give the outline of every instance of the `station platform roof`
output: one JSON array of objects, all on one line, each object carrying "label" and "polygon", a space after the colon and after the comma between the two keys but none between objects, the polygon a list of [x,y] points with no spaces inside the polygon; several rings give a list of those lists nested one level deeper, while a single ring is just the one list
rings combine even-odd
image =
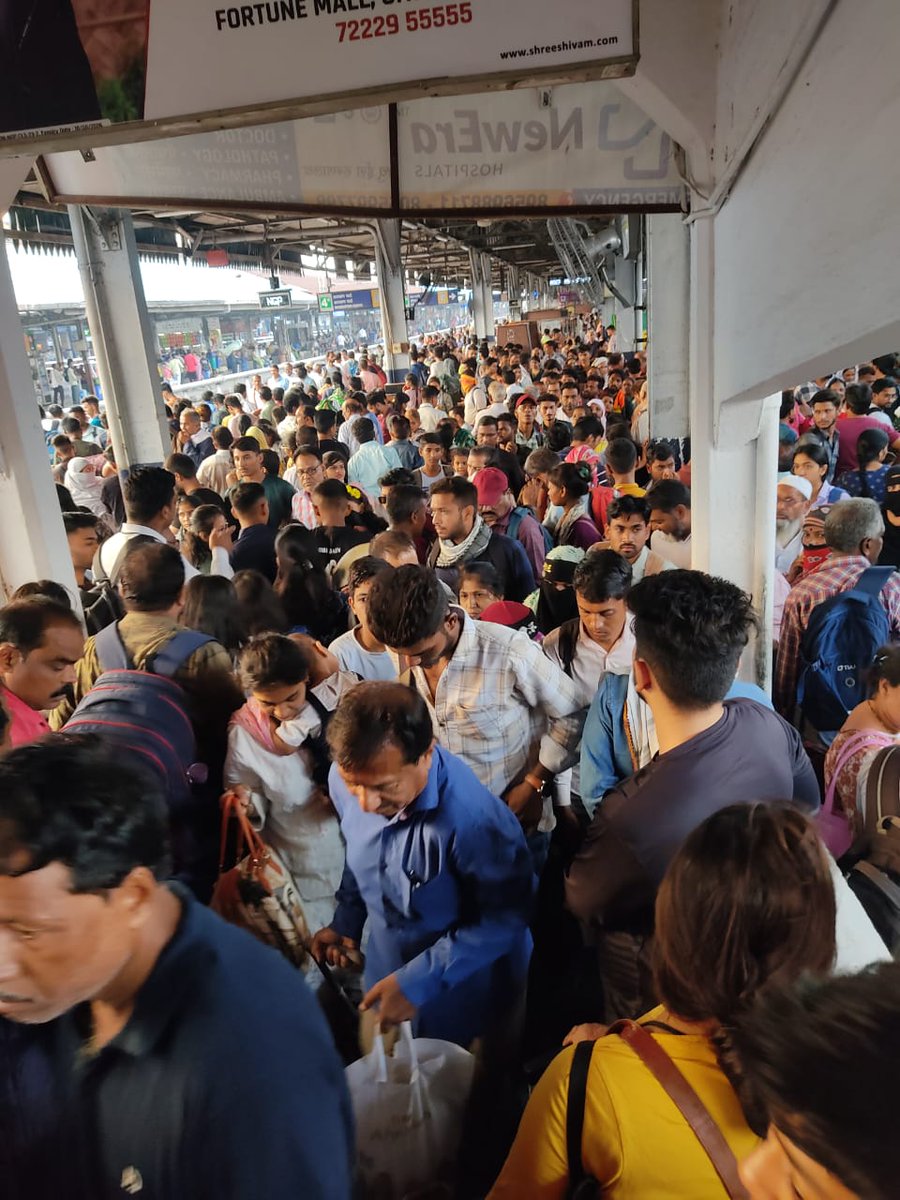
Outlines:
[{"label": "station platform roof", "polygon": [[[286,215],[275,212],[239,212],[135,210],[133,216],[139,252],[142,258],[190,258],[203,262],[210,251],[226,251],[229,265],[266,266],[301,274],[312,269],[311,258],[324,270],[327,259],[335,259],[332,285],[370,279],[375,253],[371,219],[333,216]],[[491,255],[495,283],[502,287],[504,265],[542,276],[566,274],[543,219],[459,216],[453,215],[402,221],[403,263],[411,277],[429,269],[445,286],[462,285],[470,273],[469,248]],[[72,248],[72,240],[66,208],[48,202],[36,177],[25,182],[9,212],[7,236],[12,245]],[[612,214],[578,218],[588,235],[598,232],[614,220]]]}]

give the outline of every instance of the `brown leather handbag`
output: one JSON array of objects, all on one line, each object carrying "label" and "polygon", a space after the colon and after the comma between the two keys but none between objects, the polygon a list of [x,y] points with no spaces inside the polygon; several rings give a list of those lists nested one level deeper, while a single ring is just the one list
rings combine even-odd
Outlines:
[{"label": "brown leather handbag", "polygon": [[[631,1020],[621,1020],[610,1026],[607,1036],[616,1035],[623,1039],[651,1072],[675,1104],[703,1148],[720,1178],[729,1200],[749,1200],[747,1192],[740,1181],[735,1156],[713,1118],[693,1088],[670,1057],[643,1026]],[[582,1139],[587,1082],[594,1041],[584,1041],[576,1045],[569,1080],[566,1129],[569,1172],[568,1200],[591,1200],[601,1194],[598,1182],[586,1173],[582,1157]]]}]

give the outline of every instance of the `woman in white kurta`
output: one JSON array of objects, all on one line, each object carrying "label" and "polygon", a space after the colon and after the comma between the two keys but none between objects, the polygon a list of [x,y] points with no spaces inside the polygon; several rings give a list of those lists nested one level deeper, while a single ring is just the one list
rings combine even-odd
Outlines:
[{"label": "woman in white kurta", "polygon": [[250,820],[266,842],[277,851],[292,876],[311,931],[330,923],[344,864],[344,851],[338,821],[328,798],[311,779],[304,751],[297,748],[310,736],[321,732],[320,717],[306,696],[306,662],[296,643],[281,635],[269,634],[252,639],[241,655],[241,670],[250,698],[231,720],[224,774],[226,788],[245,787],[251,805]]}]

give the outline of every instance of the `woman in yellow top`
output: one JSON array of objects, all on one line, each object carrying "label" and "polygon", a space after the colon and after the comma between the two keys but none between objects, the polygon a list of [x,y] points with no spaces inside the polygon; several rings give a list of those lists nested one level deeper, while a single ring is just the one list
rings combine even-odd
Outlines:
[{"label": "woman in yellow top", "polygon": [[[641,1020],[700,1098],[738,1160],[753,1151],[759,1141],[747,1124],[732,1082],[736,1074],[728,1031],[768,980],[792,981],[805,972],[826,972],[834,961],[835,898],[826,857],[816,834],[804,816],[786,805],[755,805],[724,808],[697,828],[676,855],[659,890],[656,906],[655,983],[662,1004]],[[712,1163],[672,1099],[630,1047],[614,1034],[595,1043],[588,1076],[582,1143],[584,1171],[598,1181],[602,1194],[622,1200],[721,1200],[727,1193]],[[556,1057],[532,1093],[512,1149],[488,1200],[565,1197],[569,1184],[566,1138],[567,1093],[574,1049],[570,1047]]]}]

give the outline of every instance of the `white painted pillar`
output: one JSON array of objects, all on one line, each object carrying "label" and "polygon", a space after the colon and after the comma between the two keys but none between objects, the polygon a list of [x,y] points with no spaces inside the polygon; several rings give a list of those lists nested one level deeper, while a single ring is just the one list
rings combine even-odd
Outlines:
[{"label": "white painted pillar", "polygon": [[686,438],[690,433],[688,404],[689,358],[690,258],[690,232],[678,213],[648,215],[648,387],[651,436],[655,438]]},{"label": "white painted pillar", "polygon": [[0,230],[0,506],[5,518],[0,524],[0,588],[3,602],[22,583],[49,577],[66,587],[77,604],[78,592],[37,405],[6,253],[5,237]]},{"label": "white painted pillar", "polygon": [[155,341],[144,294],[131,215],[125,210],[69,205],[68,212],[85,296],[86,312],[92,336],[112,442],[120,471],[145,464],[160,464],[168,455],[171,446],[160,389]]},{"label": "white painted pillar", "polygon": [[408,333],[406,315],[406,300],[401,253],[401,222],[396,219],[376,220],[374,228],[376,275],[380,289],[381,303],[380,317],[385,350],[384,368],[390,383],[402,384],[410,366]]},{"label": "white painted pillar", "polygon": [[614,281],[617,292],[621,294],[614,297],[615,324],[617,333],[616,342],[617,352],[628,353],[636,348],[635,333],[636,273],[637,265],[634,260],[618,256],[615,260],[615,272]]},{"label": "white painted pillar", "polygon": [[495,325],[493,299],[492,268],[492,261],[489,254],[483,253],[481,257],[482,261],[482,272],[483,306],[486,336],[490,342],[495,341]]},{"label": "white painted pillar", "polygon": [[753,639],[741,662],[740,677],[771,688],[772,595],[775,567],[775,501],[777,481],[777,417],[780,395],[720,406],[715,399],[714,333],[715,295],[714,235],[711,219],[696,221],[691,227],[690,365],[689,380],[692,486],[692,567],[729,579],[751,594],[762,623],[759,639]]},{"label": "white painted pillar", "polygon": [[486,338],[488,333],[483,280],[484,267],[482,254],[478,251],[470,248],[468,252],[470,268],[472,295],[472,317],[475,335],[479,342]]}]

